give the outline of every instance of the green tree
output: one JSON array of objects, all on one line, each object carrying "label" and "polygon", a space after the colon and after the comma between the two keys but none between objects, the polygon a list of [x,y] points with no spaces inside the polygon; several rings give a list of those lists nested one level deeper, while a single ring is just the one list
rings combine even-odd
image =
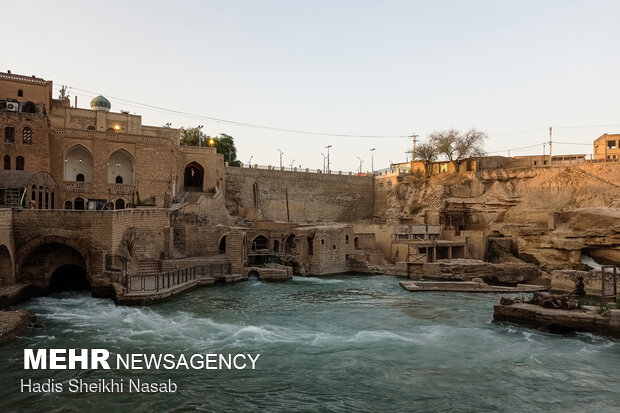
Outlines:
[{"label": "green tree", "polygon": [[445,131],[433,132],[429,137],[429,141],[437,150],[438,154],[445,156],[447,160],[454,163],[458,170],[465,159],[472,157],[483,156],[485,153],[483,147],[484,141],[488,136],[483,132],[472,129],[463,134],[456,130],[452,129]]},{"label": "green tree", "polygon": [[182,128],[180,129],[181,135],[180,145],[191,146],[199,146],[199,142],[202,142],[202,145],[205,146],[208,144],[209,137],[202,132],[200,128],[196,127],[186,129]]},{"label": "green tree", "polygon": [[233,137],[229,135],[221,133],[219,136],[214,138],[216,148],[218,153],[224,154],[224,160],[229,163],[229,166],[240,166],[240,162],[237,158],[237,152],[234,141]]}]

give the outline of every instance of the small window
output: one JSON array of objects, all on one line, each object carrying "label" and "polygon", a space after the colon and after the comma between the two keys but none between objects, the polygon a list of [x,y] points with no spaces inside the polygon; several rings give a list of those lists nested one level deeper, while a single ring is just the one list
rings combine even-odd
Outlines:
[{"label": "small window", "polygon": [[24,157],[20,156],[19,155],[16,159],[16,170],[24,170],[25,162]]},{"label": "small window", "polygon": [[25,144],[32,144],[32,129],[29,127],[24,127],[22,133],[22,143]]},{"label": "small window", "polygon": [[108,128],[107,131],[107,133],[115,133],[115,132],[114,128]]},{"label": "small window", "polygon": [[10,170],[11,163],[9,155],[5,155],[4,158],[4,170]]},{"label": "small window", "polygon": [[335,250],[336,250],[336,246],[337,245],[333,244],[332,249]]},{"label": "small window", "polygon": [[349,235],[345,235],[345,243],[348,244],[349,244]]},{"label": "small window", "polygon": [[324,245],[325,244],[325,240],[323,239],[321,239],[321,245]]},{"label": "small window", "polygon": [[115,179],[115,183],[119,184],[123,184],[123,177],[119,175]]},{"label": "small window", "polygon": [[5,142],[8,143],[14,143],[15,134],[15,130],[13,126],[5,126]]},{"label": "small window", "polygon": [[80,173],[76,175],[76,181],[79,182],[84,182],[85,180],[85,179],[84,175]]},{"label": "small window", "polygon": [[392,182],[390,181],[388,181],[387,184],[387,186],[392,186]]},{"label": "small window", "polygon": [[18,98],[19,97],[23,97],[23,90],[19,89],[17,93]]},{"label": "small window", "polygon": [[73,206],[71,201],[66,201],[64,205],[64,209],[69,210],[73,209]]},{"label": "small window", "polygon": [[608,141],[607,142],[607,148],[610,149],[615,149],[617,148],[615,140],[610,140]]},{"label": "small window", "polygon": [[74,208],[77,210],[84,210],[85,203],[83,199],[79,197],[75,199],[74,204]]},{"label": "small window", "polygon": [[92,126],[88,126],[87,129],[87,130],[92,131],[96,130],[95,129],[95,127],[91,125]]},{"label": "small window", "polygon": [[37,112],[36,105],[34,102],[27,101],[22,107],[22,112],[25,113],[35,113]]},{"label": "small window", "polygon": [[223,236],[220,241],[219,244],[218,251],[220,254],[224,254],[226,251],[226,236]]}]

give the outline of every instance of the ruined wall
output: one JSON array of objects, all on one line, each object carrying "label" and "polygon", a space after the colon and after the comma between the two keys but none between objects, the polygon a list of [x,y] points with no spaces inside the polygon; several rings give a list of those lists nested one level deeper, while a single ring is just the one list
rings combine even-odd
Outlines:
[{"label": "ruined wall", "polygon": [[253,210],[257,210],[263,218],[283,221],[287,221],[287,204],[286,200],[288,191],[288,209],[291,222],[350,222],[369,219],[373,216],[374,203],[373,180],[370,176],[360,177],[356,176],[268,170],[228,167],[226,171],[226,193],[227,207],[232,215],[247,216]]}]

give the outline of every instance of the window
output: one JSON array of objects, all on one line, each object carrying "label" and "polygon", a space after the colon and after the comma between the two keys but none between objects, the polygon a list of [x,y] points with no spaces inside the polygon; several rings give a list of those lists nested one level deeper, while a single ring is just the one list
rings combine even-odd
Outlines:
[{"label": "window", "polygon": [[22,133],[22,143],[25,144],[32,144],[32,129],[29,127],[24,127]]},{"label": "window", "polygon": [[66,201],[64,205],[64,209],[69,210],[73,209],[73,206],[71,201]]},{"label": "window", "polygon": [[84,182],[85,180],[85,179],[84,175],[80,173],[76,175],[76,181],[79,182]]},{"label": "window", "polygon": [[117,176],[115,179],[115,183],[118,184],[123,184],[123,177],[121,176]]},{"label": "window", "polygon": [[107,133],[115,133],[115,132],[114,128],[108,128],[107,131]]},{"label": "window", "polygon": [[4,158],[4,170],[10,170],[10,163],[11,165],[10,157],[9,155],[5,155]]},{"label": "window", "polygon": [[345,235],[345,244],[349,244],[349,235]]},{"label": "window", "polygon": [[19,156],[16,159],[16,170],[24,170],[25,163],[24,158],[25,157]]},{"label": "window", "polygon": [[387,186],[392,186],[392,182],[390,181],[388,181],[387,184]]},{"label": "window", "polygon": [[615,140],[610,140],[608,141],[607,142],[607,148],[610,149],[615,149],[617,148]]},{"label": "window", "polygon": [[87,130],[92,131],[96,130],[95,129],[95,127],[91,125],[92,126],[88,126],[87,129]]},{"label": "window", "polygon": [[19,89],[17,93],[18,98],[19,97],[23,97],[23,90]]},{"label": "window", "polygon": [[308,255],[313,255],[313,244],[314,238],[309,237],[307,238],[308,248]]},{"label": "window", "polygon": [[36,113],[37,111],[35,103],[28,101],[22,107],[22,112],[27,113]]},{"label": "window", "polygon": [[83,210],[84,208],[85,202],[84,204],[84,199],[83,199],[79,197],[77,198],[76,198],[74,202],[74,206],[76,210]]},{"label": "window", "polygon": [[5,126],[5,142],[8,143],[14,143],[15,131],[13,126]]},{"label": "window", "polygon": [[219,244],[218,251],[221,255],[222,254],[226,252],[226,236],[223,236],[220,241]]}]

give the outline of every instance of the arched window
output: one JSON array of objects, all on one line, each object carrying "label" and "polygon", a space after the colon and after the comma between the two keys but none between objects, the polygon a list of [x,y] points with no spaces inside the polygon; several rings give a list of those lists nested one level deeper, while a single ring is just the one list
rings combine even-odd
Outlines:
[{"label": "arched window", "polygon": [[49,190],[50,189],[46,188],[45,193],[45,209],[49,209]]},{"label": "arched window", "polygon": [[5,142],[8,143],[14,143],[15,134],[15,130],[13,126],[5,126]]},{"label": "arched window", "polygon": [[33,183],[31,190],[31,205],[34,206],[36,199],[36,187]]},{"label": "arched window", "polygon": [[43,209],[43,187],[41,186],[39,186],[38,197],[38,209]]},{"label": "arched window", "polygon": [[22,107],[22,112],[27,113],[36,113],[36,106],[34,102],[28,101]]},{"label": "arched window", "polygon": [[85,179],[84,175],[80,173],[76,175],[76,179],[74,179],[78,182],[84,182],[85,180]]},{"label": "arched window", "polygon": [[10,170],[11,164],[10,156],[9,155],[5,155],[3,161],[4,159],[4,170]]},{"label": "arched window", "polygon": [[349,235],[345,235],[345,244],[349,244]]},{"label": "arched window", "polygon": [[22,131],[22,143],[25,144],[32,144],[32,129],[29,127],[24,127]]},{"label": "arched window", "polygon": [[121,176],[117,176],[115,179],[115,183],[119,184],[123,184],[123,177]]},{"label": "arched window", "polygon": [[23,97],[23,90],[19,89],[17,93],[18,98],[19,97]]},{"label": "arched window", "polygon": [[120,198],[116,200],[115,205],[115,209],[119,210],[120,209],[124,209],[125,207],[125,201],[121,198]]},{"label": "arched window", "polygon": [[79,210],[83,210],[84,208],[84,199],[83,199],[79,197],[74,200],[74,209]]},{"label": "arched window", "polygon": [[261,235],[258,235],[252,242],[251,249],[254,251],[259,250],[268,249],[268,240],[265,236]]},{"label": "arched window", "polygon": [[355,249],[359,249],[359,239],[358,237],[354,237],[354,247]]},{"label": "arched window", "polygon": [[279,252],[280,247],[279,246],[279,242],[278,240],[274,240],[273,247],[273,248],[275,252]]},{"label": "arched window", "polygon": [[111,133],[115,133],[115,132],[114,128],[108,128],[106,132],[110,134]]},{"label": "arched window", "polygon": [[73,209],[73,206],[71,201],[66,201],[64,205],[64,209],[69,210]]},{"label": "arched window", "polygon": [[307,238],[308,248],[308,255],[313,255],[313,244],[314,238],[309,237]]},{"label": "arched window", "polygon": [[284,252],[291,253],[295,252],[296,248],[296,239],[295,234],[291,234],[285,239],[284,246]]},{"label": "arched window", "polygon": [[96,130],[95,129],[95,126],[91,126],[93,125],[89,126],[88,125],[87,130],[92,131]]},{"label": "arched window", "polygon": [[24,157],[20,156],[19,156],[17,157],[16,158],[16,170],[24,170],[25,162]]},{"label": "arched window", "polygon": [[221,239],[219,243],[218,253],[222,254],[226,252],[226,236],[224,235]]}]

